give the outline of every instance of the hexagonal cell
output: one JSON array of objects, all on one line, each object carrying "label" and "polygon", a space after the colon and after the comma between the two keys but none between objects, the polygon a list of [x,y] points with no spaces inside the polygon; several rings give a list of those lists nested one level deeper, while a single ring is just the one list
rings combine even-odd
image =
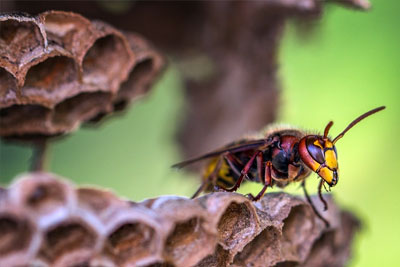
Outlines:
[{"label": "hexagonal cell", "polygon": [[92,40],[94,36],[93,30],[91,26],[91,22],[87,19],[78,14],[70,12],[56,11],[48,11],[39,15],[42,19],[45,30],[47,34],[48,39],[61,45],[66,49],[78,57],[78,61],[80,61],[86,51],[91,44]]},{"label": "hexagonal cell", "polygon": [[129,207],[129,203],[120,199],[115,195],[109,191],[92,188],[80,188],[76,191],[79,203],[79,207],[90,211],[96,214],[97,217],[104,223],[113,216],[115,210],[121,207]]},{"label": "hexagonal cell", "polygon": [[71,209],[75,202],[75,196],[71,188],[67,182],[56,179],[56,176],[46,173],[37,172],[25,175],[11,186],[8,192],[8,201],[13,205],[19,207],[24,213],[35,221],[39,228],[45,228],[68,217]]},{"label": "hexagonal cell", "polygon": [[13,77],[11,73],[0,67],[0,108],[4,108],[5,107],[10,106],[16,102],[17,86],[17,82],[15,78]]},{"label": "hexagonal cell", "polygon": [[33,173],[24,176],[10,187],[9,193],[11,202],[26,209],[31,213],[40,214],[46,214],[52,212],[60,207],[65,207],[69,206],[72,199],[72,190],[68,184],[64,181],[55,179],[56,176],[46,173]]},{"label": "hexagonal cell", "polygon": [[301,261],[304,260],[309,251],[314,239],[313,238],[317,238],[318,234],[316,230],[314,216],[313,212],[308,205],[299,205],[292,208],[287,218],[283,221],[282,238],[282,248],[283,258],[287,260]]},{"label": "hexagonal cell", "polygon": [[76,83],[78,79],[78,70],[75,61],[71,58],[63,56],[54,56],[56,57],[51,57],[38,64],[31,67],[27,73],[25,84],[21,90],[23,95],[29,99],[32,104],[34,102],[46,106],[51,107],[56,104],[58,99],[59,101],[69,95],[65,90],[68,84]]},{"label": "hexagonal cell", "polygon": [[[125,100],[127,102],[134,100],[136,98],[141,96],[146,93],[147,89],[150,87],[151,83],[152,77],[159,73],[154,68],[154,63],[152,58],[148,58],[136,64],[133,69],[130,73],[127,81],[122,84],[120,90],[118,91],[117,98],[120,102]],[[114,110],[121,110],[120,109],[117,104]]]},{"label": "hexagonal cell", "polygon": [[52,120],[56,127],[57,131],[63,132],[67,132],[73,130],[80,125],[81,122],[89,120],[94,117],[95,117],[100,113],[108,111],[111,109],[111,94],[103,92],[95,92],[93,93],[82,93],[70,98],[65,100],[57,105],[54,110],[54,116]]},{"label": "hexagonal cell", "polygon": [[239,249],[239,247],[244,245],[246,240],[257,234],[257,220],[254,213],[251,211],[246,203],[239,203],[233,202],[226,208],[224,213],[220,219],[218,225],[218,236],[219,242],[225,249],[234,250]]},{"label": "hexagonal cell", "polygon": [[67,202],[66,198],[67,198],[63,187],[58,183],[47,183],[45,184],[39,184],[31,191],[29,195],[26,196],[26,204],[29,208],[37,210],[43,212],[50,211],[57,206],[65,204]]},{"label": "hexagonal cell", "polygon": [[[157,67],[154,64],[153,58],[147,58],[135,65],[133,69],[130,73],[127,81],[122,84],[113,103],[113,111],[120,111],[125,110],[129,103],[146,94],[149,89],[154,81],[155,76],[159,74],[161,65]],[[92,118],[90,122],[94,123],[98,122],[108,114],[106,113],[99,113],[96,117]]]},{"label": "hexagonal cell", "polygon": [[[327,266],[345,266],[351,256],[352,241],[356,233],[360,226],[359,220],[349,213],[345,211],[341,211],[339,216],[340,218],[340,225],[338,225],[336,229],[326,229],[314,242],[307,258],[300,266],[319,266],[322,261]],[[332,205],[332,201],[331,203],[330,208]]]},{"label": "hexagonal cell", "polygon": [[241,252],[236,255],[234,259],[234,264],[241,266],[263,266],[271,266],[280,260],[280,254],[281,246],[280,242],[281,234],[280,229],[274,226],[269,226],[265,229],[248,244],[244,248]]},{"label": "hexagonal cell", "polygon": [[155,229],[145,224],[137,222],[126,222],[120,226],[110,234],[108,236],[105,245],[105,253],[110,254],[116,263],[122,265],[127,264],[134,265],[146,258],[151,257],[154,252],[155,233]]},{"label": "hexagonal cell", "polygon": [[0,51],[3,56],[8,62],[17,66],[21,63],[27,62],[30,60],[32,52],[37,48],[42,49],[45,41],[40,31],[39,27],[36,23],[34,18],[2,15],[0,18]]},{"label": "hexagonal cell", "polygon": [[89,226],[82,222],[72,220],[70,221],[65,221],[62,223],[54,226],[46,232],[39,252],[38,257],[52,266],[79,266],[87,264],[96,252],[97,244],[97,234]]},{"label": "hexagonal cell", "polygon": [[321,266],[321,262],[323,261],[325,266],[344,266],[347,259],[347,254],[344,258],[339,256],[339,250],[334,247],[335,231],[329,231],[324,233],[315,241],[309,254],[305,262],[301,266]]},{"label": "hexagonal cell", "polygon": [[50,110],[44,107],[37,105],[13,105],[6,108],[0,109],[0,136],[11,137],[19,137],[29,135],[38,135],[47,133],[45,124],[49,117],[51,112]]},{"label": "hexagonal cell", "polygon": [[5,266],[12,266],[27,264],[30,256],[29,250],[33,250],[29,246],[34,246],[33,237],[35,229],[33,225],[26,219],[18,217],[12,214],[2,213],[0,216],[0,265]]},{"label": "hexagonal cell", "polygon": [[84,83],[94,85],[103,90],[110,90],[114,92],[117,90],[118,83],[126,78],[131,58],[131,54],[129,53],[124,41],[116,35],[110,34],[97,40],[86,54],[83,60],[83,79]]},{"label": "hexagonal cell", "polygon": [[198,263],[194,266],[199,267],[211,267],[228,266],[231,260],[231,256],[229,252],[225,250],[219,245],[217,245],[214,254],[208,256],[203,259]]},{"label": "hexagonal cell", "polygon": [[165,249],[166,259],[174,263],[178,266],[191,266],[197,263],[201,259],[212,252],[213,247],[210,248],[215,240],[214,236],[206,232],[203,225],[203,219],[196,217],[194,217],[187,220],[176,223],[174,228],[167,238],[165,245]]}]

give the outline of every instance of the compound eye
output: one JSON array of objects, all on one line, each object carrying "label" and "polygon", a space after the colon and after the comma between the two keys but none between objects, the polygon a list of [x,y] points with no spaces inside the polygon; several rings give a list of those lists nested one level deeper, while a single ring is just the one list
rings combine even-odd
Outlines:
[{"label": "compound eye", "polygon": [[314,160],[316,160],[318,163],[323,164],[325,161],[324,155],[324,151],[322,146],[319,142],[317,138],[311,137],[307,139],[307,149],[310,154]]}]

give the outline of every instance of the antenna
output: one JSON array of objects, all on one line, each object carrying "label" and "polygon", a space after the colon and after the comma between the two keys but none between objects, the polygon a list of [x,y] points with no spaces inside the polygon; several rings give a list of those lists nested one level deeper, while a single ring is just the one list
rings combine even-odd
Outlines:
[{"label": "antenna", "polygon": [[[362,120],[371,115],[384,109],[385,109],[385,106],[381,106],[381,107],[376,108],[365,113],[360,116],[353,121],[334,139],[332,143],[335,144],[339,139],[343,137],[345,133]],[[326,128],[330,129],[328,127],[330,123],[329,123]],[[326,131],[328,129],[325,129],[325,133]]]},{"label": "antenna", "polygon": [[330,121],[325,128],[324,133],[324,138],[327,138],[329,131],[333,124],[333,121]]}]

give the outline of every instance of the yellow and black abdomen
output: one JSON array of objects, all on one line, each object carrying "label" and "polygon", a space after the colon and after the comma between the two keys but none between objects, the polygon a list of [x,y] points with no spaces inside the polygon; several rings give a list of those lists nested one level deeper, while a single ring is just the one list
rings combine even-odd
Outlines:
[{"label": "yellow and black abdomen", "polygon": [[[215,179],[215,185],[225,188],[230,188],[234,186],[236,182],[239,177],[231,168],[228,163],[224,158],[220,157],[215,157],[208,163],[205,169],[203,176],[204,181],[208,181]],[[213,191],[214,184],[210,184],[206,190],[209,191]],[[241,171],[241,169],[238,170]]]}]

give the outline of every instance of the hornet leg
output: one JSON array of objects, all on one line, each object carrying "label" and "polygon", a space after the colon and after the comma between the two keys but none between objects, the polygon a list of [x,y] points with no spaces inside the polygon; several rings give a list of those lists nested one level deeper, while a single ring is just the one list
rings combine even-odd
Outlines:
[{"label": "hornet leg", "polygon": [[241,174],[239,178],[236,182],[234,186],[231,188],[230,189],[222,187],[218,187],[224,190],[229,192],[233,192],[237,190],[242,182],[245,176],[247,176],[248,173],[257,155],[263,153],[260,151],[255,152],[253,155],[247,163],[241,172]]},{"label": "hornet leg", "polygon": [[318,211],[312,202],[310,197],[307,192],[305,185],[305,181],[304,179],[301,185],[303,188],[304,193],[308,203],[309,203],[317,217],[321,219],[325,224],[326,227],[329,227],[330,225],[328,221],[324,218],[322,216]]},{"label": "hornet leg", "polygon": [[322,178],[319,184],[318,191],[318,193],[319,197],[324,206],[324,210],[325,212],[328,208],[328,207],[327,203],[323,197],[322,192],[322,187],[324,183],[324,181]]},{"label": "hornet leg", "polygon": [[269,160],[265,165],[265,173],[264,182],[265,180],[264,186],[260,192],[254,197],[251,193],[247,195],[251,201],[258,201],[265,193],[265,192],[270,185],[271,187],[272,181],[271,172],[272,164]]}]

